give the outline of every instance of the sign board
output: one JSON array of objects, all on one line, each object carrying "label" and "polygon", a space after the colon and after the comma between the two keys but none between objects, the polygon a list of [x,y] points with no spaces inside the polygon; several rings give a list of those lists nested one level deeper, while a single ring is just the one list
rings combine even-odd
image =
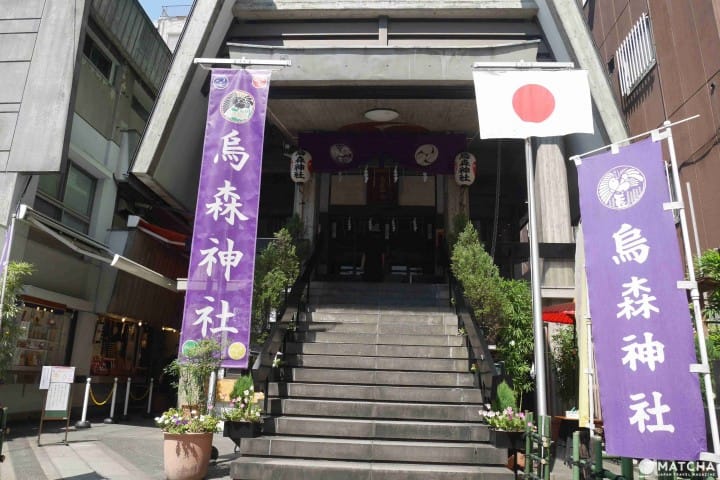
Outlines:
[{"label": "sign board", "polygon": [[75,375],[75,367],[59,366],[43,366],[39,387],[40,390],[47,390],[41,414],[38,436],[38,445],[40,445],[40,437],[42,433],[43,422],[47,420],[66,420],[65,443],[67,443],[67,433],[69,426],[70,407],[69,404],[70,394]]},{"label": "sign board", "polygon": [[43,366],[39,386],[39,390],[46,390],[49,388],[52,369],[52,366]]},{"label": "sign board", "polygon": [[53,366],[51,368],[51,372],[50,383],[73,383],[75,375],[75,367]]},{"label": "sign board", "polygon": [[71,383],[63,383],[51,382],[46,396],[44,410],[44,418],[51,419],[63,419],[67,417],[68,413],[68,403]]}]

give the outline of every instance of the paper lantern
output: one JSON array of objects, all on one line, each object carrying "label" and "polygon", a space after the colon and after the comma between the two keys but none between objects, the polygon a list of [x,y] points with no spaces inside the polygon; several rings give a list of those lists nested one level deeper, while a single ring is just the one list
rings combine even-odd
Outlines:
[{"label": "paper lantern", "polygon": [[468,152],[461,152],[455,157],[454,168],[455,180],[458,185],[463,186],[469,186],[474,182],[476,175],[476,159],[474,155]]},{"label": "paper lantern", "polygon": [[291,157],[291,163],[290,172],[293,182],[298,183],[304,183],[309,180],[311,175],[312,157],[309,152],[301,149],[294,152]]}]

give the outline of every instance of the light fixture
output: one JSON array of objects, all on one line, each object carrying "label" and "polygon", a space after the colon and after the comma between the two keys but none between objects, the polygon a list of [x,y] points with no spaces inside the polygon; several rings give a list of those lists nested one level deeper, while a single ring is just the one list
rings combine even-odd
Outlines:
[{"label": "light fixture", "polygon": [[381,122],[388,122],[394,120],[399,116],[398,112],[392,109],[386,108],[377,108],[366,111],[364,114],[364,117],[372,121]]}]

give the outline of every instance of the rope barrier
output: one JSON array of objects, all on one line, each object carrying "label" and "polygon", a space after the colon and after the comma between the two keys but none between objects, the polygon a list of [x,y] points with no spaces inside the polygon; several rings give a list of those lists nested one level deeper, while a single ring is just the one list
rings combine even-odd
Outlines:
[{"label": "rope barrier", "polygon": [[144,399],[149,394],[150,388],[148,387],[142,395],[138,396],[137,397],[130,392],[130,398],[134,401],[139,401]]},{"label": "rope barrier", "polygon": [[96,398],[94,394],[91,386],[89,391],[90,395],[90,398],[95,406],[102,406],[106,404],[110,399],[111,398],[113,393],[113,389],[111,389],[107,396],[103,401],[99,402]]}]

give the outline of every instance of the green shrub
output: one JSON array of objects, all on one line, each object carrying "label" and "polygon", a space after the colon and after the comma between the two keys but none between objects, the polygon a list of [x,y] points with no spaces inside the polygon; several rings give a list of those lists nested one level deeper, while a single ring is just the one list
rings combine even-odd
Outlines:
[{"label": "green shrub", "polygon": [[297,255],[294,241],[288,229],[284,228],[274,234],[275,240],[268,245],[260,254],[256,262],[254,282],[251,333],[251,345],[262,344],[264,337],[264,327],[271,310],[277,310],[284,300],[285,290],[293,285],[299,274],[300,263]]},{"label": "green shrub", "polygon": [[579,363],[577,341],[574,331],[575,326],[562,326],[558,332],[553,335],[553,346],[551,362],[555,372],[559,388],[559,397],[569,406],[575,406],[578,389],[578,365]]},{"label": "green shrub", "polygon": [[465,293],[465,297],[477,318],[481,323],[489,343],[494,343],[498,333],[504,306],[503,284],[497,267],[480,242],[477,232],[471,223],[467,223],[465,228],[460,234],[452,252],[451,263],[452,272],[462,285]]},{"label": "green shrub", "polygon": [[518,280],[506,280],[502,278],[492,258],[485,250],[480,242],[478,234],[471,223],[467,223],[457,240],[452,252],[452,272],[463,287],[466,299],[483,329],[488,344],[496,344],[500,358],[505,362],[505,368],[512,381],[514,390],[521,394],[532,390],[534,383],[530,374],[533,357],[532,300],[530,288],[527,282]]},{"label": "green shrub", "polygon": [[[31,264],[24,262],[10,262],[7,267],[7,276],[4,299],[2,299],[2,315],[0,333],[0,383],[4,380],[9,368],[14,362],[17,341],[20,336],[21,330],[21,326],[17,319],[20,308],[18,295],[26,278],[32,274],[34,268]],[[0,280],[5,273],[0,269]]]},{"label": "green shrub", "polygon": [[243,397],[245,391],[249,391],[254,385],[253,379],[250,374],[246,374],[241,376],[236,379],[230,395],[231,399]]},{"label": "green shrub", "polygon": [[179,390],[183,404],[198,409],[199,415],[204,415],[207,411],[210,375],[220,367],[221,359],[221,344],[213,338],[204,338],[199,340],[192,346],[184,350],[182,354],[165,368],[165,373],[178,380],[173,386]]},{"label": "green shrub", "polygon": [[[698,278],[705,278],[714,281],[716,285],[720,285],[720,253],[716,250],[708,250],[699,257],[697,257],[695,263],[696,274]],[[705,307],[705,318],[714,318],[720,316],[720,289],[716,286],[709,290],[708,297]]]},{"label": "green shrub", "polygon": [[509,407],[516,410],[518,406],[516,394],[506,381],[502,381],[497,387],[496,396],[493,402],[493,410],[498,411],[504,411]]},{"label": "green shrub", "polygon": [[502,325],[497,342],[497,349],[505,364],[505,370],[512,380],[514,390],[521,395],[533,389],[534,382],[531,376],[531,369],[534,359],[534,339],[533,332],[532,299],[530,287],[526,281],[518,280],[502,280],[502,289],[504,296],[502,317]]}]

